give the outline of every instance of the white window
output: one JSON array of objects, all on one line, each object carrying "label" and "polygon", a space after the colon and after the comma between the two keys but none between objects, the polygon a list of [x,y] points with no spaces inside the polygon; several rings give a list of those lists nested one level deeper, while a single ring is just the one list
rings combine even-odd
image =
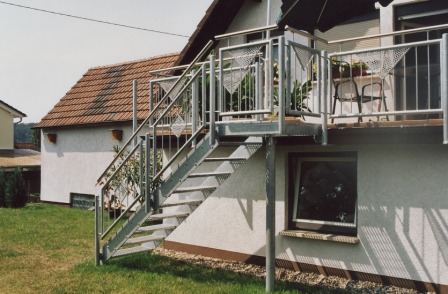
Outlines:
[{"label": "white window", "polygon": [[311,230],[326,233],[330,233],[356,236],[357,232],[356,219],[357,185],[357,158],[356,153],[350,152],[344,152],[340,153],[292,153],[289,157],[290,184],[289,219],[289,229]]}]

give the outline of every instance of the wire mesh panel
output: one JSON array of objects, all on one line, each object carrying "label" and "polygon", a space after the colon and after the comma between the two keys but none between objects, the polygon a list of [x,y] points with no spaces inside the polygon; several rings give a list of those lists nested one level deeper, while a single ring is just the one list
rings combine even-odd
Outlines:
[{"label": "wire mesh panel", "polygon": [[266,103],[263,96],[266,59],[266,54],[268,50],[267,42],[259,42],[257,43],[220,49],[220,68],[217,77],[220,89],[219,110],[221,116],[235,120],[242,119],[253,119],[257,116],[257,111],[264,110]]}]

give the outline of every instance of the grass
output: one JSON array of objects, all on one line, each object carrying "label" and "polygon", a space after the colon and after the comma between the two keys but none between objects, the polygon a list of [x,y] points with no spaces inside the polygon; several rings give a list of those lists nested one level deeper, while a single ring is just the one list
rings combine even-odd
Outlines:
[{"label": "grass", "polygon": [[[149,254],[142,254],[114,259],[99,268],[94,265],[94,217],[93,212],[39,204],[30,204],[22,209],[0,209],[0,288],[2,293],[265,293],[264,280],[252,276],[195,265],[161,256]],[[287,293],[316,292],[316,289],[301,285],[277,282],[276,286],[279,293]]]}]

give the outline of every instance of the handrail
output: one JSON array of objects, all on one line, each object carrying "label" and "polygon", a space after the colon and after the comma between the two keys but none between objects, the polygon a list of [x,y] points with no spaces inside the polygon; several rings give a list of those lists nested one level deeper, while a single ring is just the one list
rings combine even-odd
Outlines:
[{"label": "handrail", "polygon": [[101,240],[103,240],[112,230],[118,223],[131,209],[138,201],[142,198],[143,194],[141,194],[137,197],[136,197],[129,207],[126,208],[115,220],[101,236]]},{"label": "handrail", "polygon": [[290,26],[286,26],[285,29],[293,33],[295,33],[319,42],[326,44],[337,44],[341,43],[357,41],[371,39],[386,37],[415,33],[435,30],[440,29],[444,29],[448,28],[448,24],[441,25],[437,25],[420,28],[410,29],[391,32],[387,33],[377,34],[365,36],[350,38],[335,40],[329,41],[319,37],[310,34],[297,29]]},{"label": "handrail", "polygon": [[193,134],[191,136],[176,153],[172,157],[159,172],[155,175],[154,176],[153,180],[156,181],[157,181],[162,174],[167,170],[174,161],[191,142],[204,130],[205,126],[206,125],[202,126]]},{"label": "handrail", "polygon": [[243,30],[235,32],[223,34],[215,36],[215,40],[219,40],[241,35],[245,35],[251,33],[255,33],[259,32],[275,30],[278,29],[278,25],[269,25],[271,26],[266,26],[253,29]]},{"label": "handrail", "polygon": [[214,43],[211,39],[204,47],[183,73],[170,89],[166,93],[159,103],[153,109],[148,116],[140,125],[126,142],[122,148],[116,156],[103,172],[96,182],[100,182],[102,178],[106,175],[107,171],[114,165],[116,161],[121,155],[124,151],[126,147],[130,144],[137,135],[155,114],[157,113],[158,109],[169,96],[174,89],[180,82],[189,72],[204,55],[213,44]]}]

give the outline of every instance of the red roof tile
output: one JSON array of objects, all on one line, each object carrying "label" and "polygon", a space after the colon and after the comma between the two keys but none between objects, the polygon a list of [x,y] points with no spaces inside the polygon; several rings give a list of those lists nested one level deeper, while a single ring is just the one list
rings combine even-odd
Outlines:
[{"label": "red roof tile", "polygon": [[100,67],[95,67],[88,70],[82,77],[36,126],[36,128],[42,128],[71,126],[89,124],[96,124],[108,122],[128,121],[132,120],[132,94],[133,88],[132,83],[133,79],[137,79],[138,83],[138,119],[144,119],[148,115],[149,105],[149,81],[155,77],[149,74],[150,70],[167,68],[173,66],[178,58],[179,54],[170,54],[147,59]]}]

